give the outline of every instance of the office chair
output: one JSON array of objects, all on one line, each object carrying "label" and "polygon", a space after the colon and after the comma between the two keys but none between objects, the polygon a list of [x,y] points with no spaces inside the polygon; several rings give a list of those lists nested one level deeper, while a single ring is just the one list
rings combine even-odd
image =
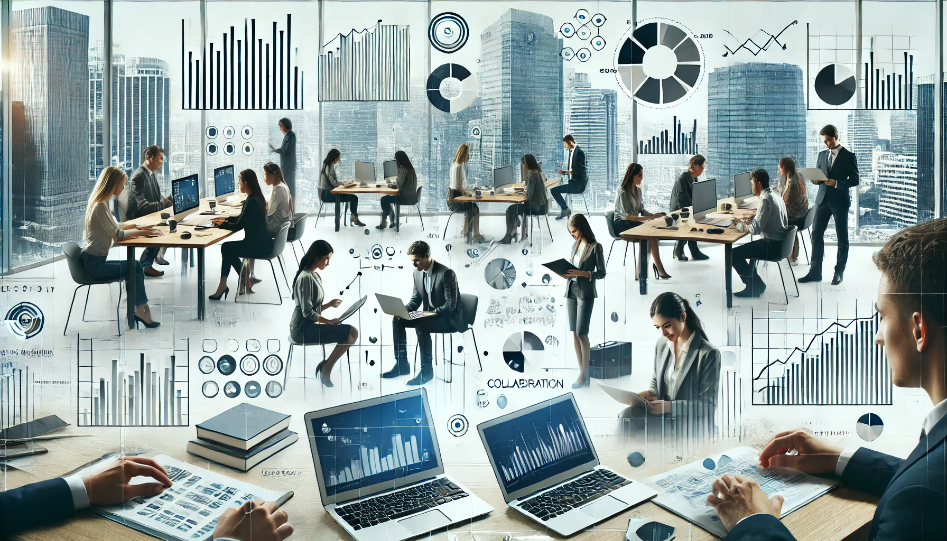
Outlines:
[{"label": "office chair", "polygon": [[791,264],[789,264],[788,259],[791,254],[797,230],[797,226],[790,226],[789,230],[783,240],[779,253],[768,258],[763,258],[754,261],[753,269],[755,273],[756,265],[758,261],[772,262],[776,263],[780,273],[780,279],[783,286],[785,299],[786,299],[784,304],[788,305],[789,301],[787,288],[783,276],[783,272],[780,263],[785,259],[791,273],[793,282],[796,288],[796,297],[800,296],[793,269]]},{"label": "office chair", "polygon": [[[314,228],[318,227],[319,220],[323,216],[325,209],[329,205],[335,205],[334,201],[330,202],[327,202],[323,200],[320,192],[319,203],[319,207],[314,224]],[[340,219],[342,225],[348,225],[348,220],[346,219],[349,213],[348,203],[342,203],[341,215]],[[334,216],[334,210],[333,212],[333,218]]]},{"label": "office chair", "polygon": [[[624,267],[626,264],[628,247],[635,242],[623,238],[620,234],[616,233],[614,225],[614,211],[608,211],[605,215],[609,235],[613,238],[606,263],[606,269],[610,259],[614,245],[618,241],[626,241],[626,247],[623,262]],[[637,269],[637,260],[636,251],[633,250],[634,267]]]},{"label": "office chair", "polygon": [[[479,298],[475,295],[467,294],[460,294],[460,302],[464,307],[465,311],[467,328],[457,332],[465,333],[469,330],[472,334],[475,350],[478,358],[479,372],[483,371],[482,363],[477,344],[474,329]],[[445,370],[445,383],[452,383],[452,378],[453,354],[454,350],[453,341],[453,332],[448,333],[431,333],[441,335],[441,352],[443,356],[445,350],[444,339],[445,334],[450,335],[450,353],[448,356],[448,364]],[[419,348],[419,344],[416,343],[414,358],[414,371],[417,372],[417,357]],[[436,366],[437,360],[436,350],[437,342],[432,340],[433,354],[433,361]]]},{"label": "office chair", "polygon": [[[287,221],[283,225],[274,240],[273,252],[265,257],[258,257],[253,259],[262,259],[268,261],[270,264],[279,299],[279,303],[254,303],[257,304],[268,304],[281,305],[283,298],[275,272],[275,268],[273,264],[273,259],[277,259],[281,267],[282,275],[288,291],[292,288],[287,279],[284,266],[281,255],[285,248],[289,232],[292,222]],[[234,303],[238,302],[240,294],[240,288],[238,284],[236,297]],[[246,266],[246,259],[242,263]]]},{"label": "office chair", "polygon": [[802,231],[810,231],[810,243],[811,241],[811,228],[814,222],[817,208],[816,205],[811,205],[806,214],[802,228],[798,231],[800,238],[800,243],[802,244],[806,256],[807,264],[811,264],[807,247],[805,241],[805,235],[801,235]]},{"label": "office chair", "polygon": [[[550,237],[550,242],[554,242],[554,239],[548,219],[547,205],[543,206],[540,212],[536,213],[530,212],[530,206],[528,205],[522,219],[529,221],[529,233],[530,249],[533,245],[533,225],[535,220],[537,230],[541,241],[540,252],[543,250],[543,239],[541,229],[541,224],[540,219],[544,217]],[[521,237],[526,231],[525,221],[522,225]]]},{"label": "office chair", "polygon": [[[310,344],[295,341],[290,333],[288,340],[290,345],[287,355],[286,364],[284,371],[283,389],[285,391],[292,358],[293,350],[294,347],[299,346],[303,348],[304,354],[304,370],[303,379],[307,379],[307,371],[306,364],[305,347],[311,345],[322,345],[323,361],[327,358],[326,349],[326,344]],[[352,381],[351,358],[349,354],[351,350],[351,347],[346,352],[348,368],[350,378],[350,382]]]},{"label": "office chair", "polygon": [[[422,231],[424,231],[423,219],[421,214],[420,207],[421,191],[424,186],[418,186],[417,191],[417,197],[416,202],[414,205],[416,208],[420,222],[422,227]],[[407,222],[407,216],[405,216],[405,222]]]},{"label": "office chair", "polygon": [[110,280],[97,280],[91,277],[85,269],[80,260],[81,249],[77,243],[73,242],[67,242],[62,246],[62,250],[66,258],[70,274],[74,282],[78,284],[74,292],[67,318],[64,330],[64,336],[67,334],[68,326],[77,293],[80,288],[87,287],[87,293],[83,313],[82,320],[85,321],[91,286],[96,285],[106,285],[119,282],[119,297],[116,306],[116,317],[118,329],[118,335],[121,336],[121,327],[120,306],[122,295],[122,283],[125,278],[124,276]]},{"label": "office chair", "polygon": [[294,214],[293,221],[287,235],[287,241],[292,248],[298,265],[300,260],[295,247],[295,242],[298,242],[304,255],[306,251],[301,239],[303,237],[308,215],[309,214],[302,212]]},{"label": "office chair", "polygon": [[[579,194],[582,198],[588,215],[590,214],[590,208],[589,208],[585,194],[585,189]],[[574,209],[572,198],[574,194],[570,192],[568,193],[569,199],[569,208]]]}]

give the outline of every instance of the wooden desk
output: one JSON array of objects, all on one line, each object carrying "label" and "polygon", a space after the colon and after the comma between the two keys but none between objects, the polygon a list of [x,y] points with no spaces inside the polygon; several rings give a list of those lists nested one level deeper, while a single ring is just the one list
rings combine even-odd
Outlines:
[{"label": "wooden desk", "polygon": [[[491,195],[487,193],[477,197],[470,195],[458,196],[454,198],[454,202],[487,203],[521,204],[526,202],[526,193],[507,193]],[[547,189],[561,182],[561,178],[552,180],[547,180],[544,184]],[[470,244],[472,237],[472,228],[468,228],[467,237],[467,243]],[[521,183],[510,184],[509,187],[520,188],[525,188],[525,183]]]},{"label": "wooden desk", "polygon": [[[340,195],[350,195],[369,194],[392,195],[396,196],[400,193],[398,189],[394,188],[390,188],[385,184],[377,184],[368,186],[361,186],[357,185],[349,187],[340,186],[331,190],[331,194],[336,195],[335,202],[335,232],[340,231],[341,215],[341,203],[338,197]],[[394,227],[396,231],[400,231],[400,201],[395,201],[395,210]]]},{"label": "wooden desk", "polygon": [[[197,305],[198,319],[203,320],[205,308],[205,248],[222,241],[234,233],[231,231],[214,227],[196,232],[195,228],[202,220],[187,224],[177,223],[176,233],[170,233],[167,226],[160,225],[162,221],[160,214],[168,209],[123,222],[124,225],[133,223],[137,226],[154,226],[164,234],[157,237],[138,237],[115,243],[114,247],[127,247],[128,274],[127,287],[128,300],[126,314],[128,329],[135,328],[135,298],[137,286],[135,276],[135,248],[163,247],[193,249],[197,249],[197,266],[198,278]],[[206,219],[239,215],[241,207],[224,206],[217,204],[214,215],[205,215]],[[210,211],[209,203],[213,198],[201,199],[198,212]],[[191,239],[181,239],[181,233],[185,231],[193,233]]]},{"label": "wooden desk", "polygon": [[[698,224],[690,219],[679,223],[678,230],[660,229],[656,227],[665,225],[665,217],[658,217],[621,233],[621,237],[626,241],[639,241],[639,267],[638,271],[639,291],[641,295],[647,295],[647,283],[649,267],[648,254],[648,240],[654,240],[697,241],[724,244],[725,248],[725,255],[724,266],[725,276],[726,304],[729,309],[732,305],[732,256],[733,244],[738,240],[749,234],[749,231],[740,232],[735,229],[735,221],[730,227],[724,228],[724,234],[710,234],[706,232],[708,228],[718,227],[711,224]],[[721,212],[711,213],[708,217],[734,219],[755,216],[756,211],[749,209],[735,209],[731,213],[725,214]],[[691,231],[692,228],[704,229],[703,232]],[[733,202],[725,200],[721,202]]]}]

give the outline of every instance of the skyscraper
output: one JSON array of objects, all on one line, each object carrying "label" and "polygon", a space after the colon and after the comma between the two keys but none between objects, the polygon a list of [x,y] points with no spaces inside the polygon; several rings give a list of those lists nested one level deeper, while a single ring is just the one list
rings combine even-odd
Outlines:
[{"label": "skyscraper", "polygon": [[791,157],[802,167],[806,151],[806,124],[802,69],[797,65],[778,63],[755,63],[740,63],[717,69],[710,73],[708,96],[708,176],[717,177],[718,197],[724,197],[732,194],[732,175],[761,167],[766,169],[775,177],[777,161],[783,157]]},{"label": "skyscraper", "polygon": [[88,157],[89,153],[89,17],[52,7],[39,7],[12,12],[11,20],[11,99],[13,107],[13,130],[19,134],[13,149],[12,171],[14,246],[12,252],[14,266],[53,256],[63,242],[82,238],[85,204],[90,190]]},{"label": "skyscraper", "polygon": [[883,218],[885,223],[895,225],[900,228],[916,225],[918,221],[918,208],[917,157],[889,152],[877,152],[875,173],[877,186],[880,189],[878,211]]},{"label": "skyscraper", "polygon": [[[341,179],[354,179],[354,162],[359,161],[376,163],[378,159],[378,102],[324,102],[323,107],[323,119],[324,155],[332,148],[340,150],[342,157],[339,172]],[[319,160],[319,167],[325,156],[321,156]]]},{"label": "skyscraper", "polygon": [[899,154],[917,156],[917,111],[892,111],[891,115],[890,130],[891,134],[890,141],[890,151]]},{"label": "skyscraper", "polygon": [[[934,138],[935,114],[934,105],[935,91],[934,82],[917,85],[917,161],[918,177],[917,188],[918,222],[928,221],[934,218],[934,210],[935,184],[934,157]],[[939,181],[944,187],[947,174],[947,141],[942,141],[940,177]],[[947,83],[943,83],[943,104],[947,106]],[[947,115],[943,115],[942,120],[947,128]],[[942,114],[947,108],[941,107]],[[942,209],[944,203],[942,199]]]},{"label": "skyscraper", "polygon": [[561,139],[563,132],[563,70],[561,57],[562,41],[558,36],[551,18],[542,14],[510,9],[481,34],[480,92],[483,115],[481,127],[483,159],[487,167],[499,167],[519,163],[524,154],[531,152],[549,173],[565,159]]},{"label": "skyscraper", "polygon": [[618,168],[617,119],[617,91],[592,88],[588,74],[584,73],[569,72],[565,83],[569,89],[567,96],[569,113],[567,131],[572,134],[585,152],[589,183],[586,196],[590,198],[589,204],[595,208],[602,208],[611,202],[605,192],[616,187],[621,180]]},{"label": "skyscraper", "polygon": [[847,117],[847,125],[846,138],[842,141],[848,149],[856,155],[859,174],[861,184],[870,185],[875,181],[875,177],[873,165],[875,148],[878,143],[878,132],[873,111],[863,110],[850,111]]}]

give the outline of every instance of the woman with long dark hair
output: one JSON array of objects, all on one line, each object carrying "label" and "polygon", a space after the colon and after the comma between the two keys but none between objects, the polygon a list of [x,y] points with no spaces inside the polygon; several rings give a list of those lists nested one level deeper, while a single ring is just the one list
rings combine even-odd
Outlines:
[{"label": "woman with long dark hair", "polygon": [[317,271],[322,271],[328,266],[333,253],[331,245],[324,240],[317,240],[312,243],[301,261],[293,282],[293,298],[296,304],[290,323],[290,332],[294,342],[302,344],[337,344],[330,355],[316,366],[316,375],[324,386],[333,387],[330,377],[333,366],[357,339],[358,333],[354,326],[340,323],[338,319],[328,319],[322,316],[324,310],[340,306],[341,300],[335,299],[323,304],[325,296],[322,278]]},{"label": "woman with long dark hair", "polygon": [[234,231],[244,231],[244,240],[224,242],[221,247],[222,260],[220,281],[216,292],[208,298],[212,300],[226,299],[229,293],[227,281],[231,267],[237,272],[243,286],[249,290],[252,285],[249,272],[245,272],[241,259],[263,258],[272,254],[274,241],[267,227],[266,214],[266,203],[255,172],[251,169],[244,169],[238,176],[240,191],[247,195],[240,214],[234,217],[213,219],[213,223],[219,228]]},{"label": "woman with long dark hair", "polygon": [[[266,219],[267,227],[271,237],[275,237],[285,223],[294,221],[294,207],[290,190],[284,179],[280,166],[273,162],[269,162],[263,165],[264,183],[272,187],[271,195],[266,207]],[[248,284],[256,284],[261,282],[254,273],[255,265],[255,259],[247,259],[246,264],[249,268],[250,279]],[[254,293],[250,287],[244,286],[240,292],[241,294],[245,292]]]},{"label": "woman with long dark hair", "polygon": [[[526,186],[526,199],[524,203],[510,205],[506,211],[506,220],[507,230],[505,235],[498,243],[509,244],[515,236],[516,223],[518,216],[541,215],[546,213],[547,196],[545,184],[545,177],[535,156],[527,153],[520,161],[524,168],[525,177],[524,182]],[[522,241],[527,237],[524,232]]]},{"label": "woman with long dark hair", "polygon": [[375,229],[384,229],[389,226],[387,219],[390,214],[394,220],[395,214],[393,206],[396,202],[402,205],[415,205],[418,201],[417,174],[406,153],[400,150],[395,153],[395,159],[397,166],[397,181],[396,186],[399,192],[398,195],[386,195],[381,198],[382,218],[381,222]]},{"label": "woman with long dark hair", "polygon": [[[630,163],[627,168],[616,198],[614,216],[614,229],[617,234],[637,226],[656,217],[663,216],[666,213],[652,213],[646,210],[643,205],[643,195],[641,187],[644,178],[643,167],[637,163]],[[672,277],[666,273],[661,259],[657,239],[648,240],[650,253],[654,262],[652,266],[656,279],[668,279]]]},{"label": "woman with long dark hair", "polygon": [[319,187],[320,198],[323,203],[334,203],[338,200],[341,203],[347,203],[349,206],[351,224],[355,226],[362,227],[366,225],[358,219],[358,197],[353,194],[335,195],[330,191],[339,186],[340,182],[335,169],[335,165],[339,163],[342,155],[338,149],[333,148],[328,153],[322,164]]},{"label": "woman with long dark hair", "polygon": [[447,197],[447,206],[453,212],[465,212],[465,220],[461,235],[466,235],[469,229],[472,234],[472,239],[479,243],[485,242],[485,238],[479,233],[479,225],[480,209],[476,203],[468,202],[455,202],[453,198],[466,195],[471,195],[470,191],[466,189],[466,166],[469,160],[470,151],[467,143],[461,143],[456,151],[454,160],[450,168],[450,180]]},{"label": "woman with long dark hair", "polygon": [[589,371],[590,355],[589,331],[592,313],[597,292],[595,281],[604,279],[606,274],[603,245],[598,243],[584,214],[575,214],[569,219],[568,229],[575,241],[571,251],[570,261],[578,270],[571,270],[562,276],[568,279],[566,297],[570,331],[573,333],[574,345],[580,370],[579,377],[572,387],[577,388],[590,385]]},{"label": "woman with long dark hair", "polygon": [[[778,191],[782,194],[786,209],[789,226],[796,226],[798,231],[802,231],[809,205],[803,176],[797,172],[795,161],[789,157],[779,159],[778,172],[780,176]],[[789,259],[791,264],[796,264],[799,247],[798,237],[794,240],[794,245]]]}]

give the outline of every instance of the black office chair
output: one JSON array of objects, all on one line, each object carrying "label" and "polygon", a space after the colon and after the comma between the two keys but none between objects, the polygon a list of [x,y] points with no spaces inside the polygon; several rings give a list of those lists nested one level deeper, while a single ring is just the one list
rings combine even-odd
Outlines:
[{"label": "black office chair", "polygon": [[110,280],[97,280],[91,277],[85,269],[80,260],[80,256],[82,251],[78,244],[74,242],[66,242],[62,247],[72,279],[78,284],[74,292],[67,318],[64,330],[64,336],[67,334],[68,326],[77,293],[81,287],[87,287],[87,295],[83,312],[82,320],[85,321],[91,286],[96,285],[108,285],[112,283],[119,283],[119,297],[116,306],[116,315],[118,330],[118,335],[121,336],[121,327],[120,306],[122,295],[124,276]]},{"label": "black office chair", "polygon": [[785,259],[792,275],[792,280],[796,288],[796,297],[800,296],[796,279],[792,266],[789,262],[788,259],[791,254],[797,230],[797,226],[790,226],[788,231],[783,241],[778,254],[773,255],[768,258],[763,258],[754,262],[754,271],[757,261],[775,262],[780,272],[780,279],[783,286],[785,299],[785,305],[789,303],[788,293],[783,275],[782,268],[780,264]]},{"label": "black office chair", "polygon": [[805,241],[805,235],[800,234],[804,231],[810,231],[810,243],[811,241],[811,228],[814,222],[817,208],[816,205],[811,205],[806,214],[802,228],[798,231],[800,239],[800,243],[802,244],[806,256],[807,264],[811,264],[807,247]]},{"label": "black office chair", "polygon": [[[273,259],[277,260],[281,267],[281,272],[288,291],[292,289],[286,276],[285,269],[282,259],[282,253],[285,249],[289,230],[291,226],[292,222],[287,221],[283,225],[274,240],[273,252],[265,257],[254,258],[268,261],[270,264],[279,299],[279,303],[261,303],[268,304],[281,305],[283,297],[275,272],[275,268],[273,264]],[[235,304],[240,296],[240,288],[238,284],[237,293],[235,296]],[[246,260],[242,263],[246,266]]]},{"label": "black office chair", "polygon": [[[420,222],[422,227],[422,231],[424,231],[423,219],[421,214],[420,207],[421,191],[424,186],[418,186],[417,191],[417,197],[416,202],[414,205],[416,208]],[[407,216],[405,216],[405,222],[407,222]]]},{"label": "black office chair", "polygon": [[[290,333],[288,339],[290,346],[287,354],[286,365],[284,369],[284,374],[283,389],[285,391],[293,353],[293,349],[298,346],[303,348],[304,354],[304,370],[303,379],[307,379],[307,374],[305,350],[305,346],[317,345],[321,345],[323,354],[322,360],[324,361],[327,357],[326,348],[326,344],[311,344],[295,341]],[[348,368],[351,383],[352,379],[351,358],[349,354],[351,350],[351,347],[346,352]]]},{"label": "black office chair", "polygon": [[[613,238],[606,263],[606,268],[610,259],[615,243],[619,241],[626,241],[626,247],[623,262],[623,266],[626,265],[628,247],[635,241],[630,241],[622,237],[615,231],[614,222],[614,211],[608,211],[605,215],[609,235]],[[636,253],[633,249],[633,257],[635,268],[637,268],[637,260]]]},{"label": "black office chair", "polygon": [[[465,311],[467,328],[460,331],[462,335],[469,330],[472,334],[474,345],[478,360],[479,372],[483,371],[482,363],[477,344],[474,328],[479,299],[476,295],[466,294],[460,294],[460,302],[464,307]],[[452,383],[452,377],[453,355],[454,350],[453,341],[453,332],[448,333],[431,333],[441,335],[441,351],[443,356],[445,351],[444,336],[446,334],[450,335],[450,353],[447,355],[449,363],[445,369],[445,383]],[[416,343],[414,358],[414,371],[417,372],[417,357],[419,348],[419,344]],[[434,350],[433,354],[435,366],[437,363],[437,342],[433,341],[432,343]]]},{"label": "black office chair", "polygon": [[294,214],[293,222],[289,229],[287,236],[287,241],[292,248],[298,265],[300,260],[295,247],[295,242],[299,242],[300,247],[304,255],[306,251],[301,239],[303,237],[308,215],[309,214],[302,212]]}]

